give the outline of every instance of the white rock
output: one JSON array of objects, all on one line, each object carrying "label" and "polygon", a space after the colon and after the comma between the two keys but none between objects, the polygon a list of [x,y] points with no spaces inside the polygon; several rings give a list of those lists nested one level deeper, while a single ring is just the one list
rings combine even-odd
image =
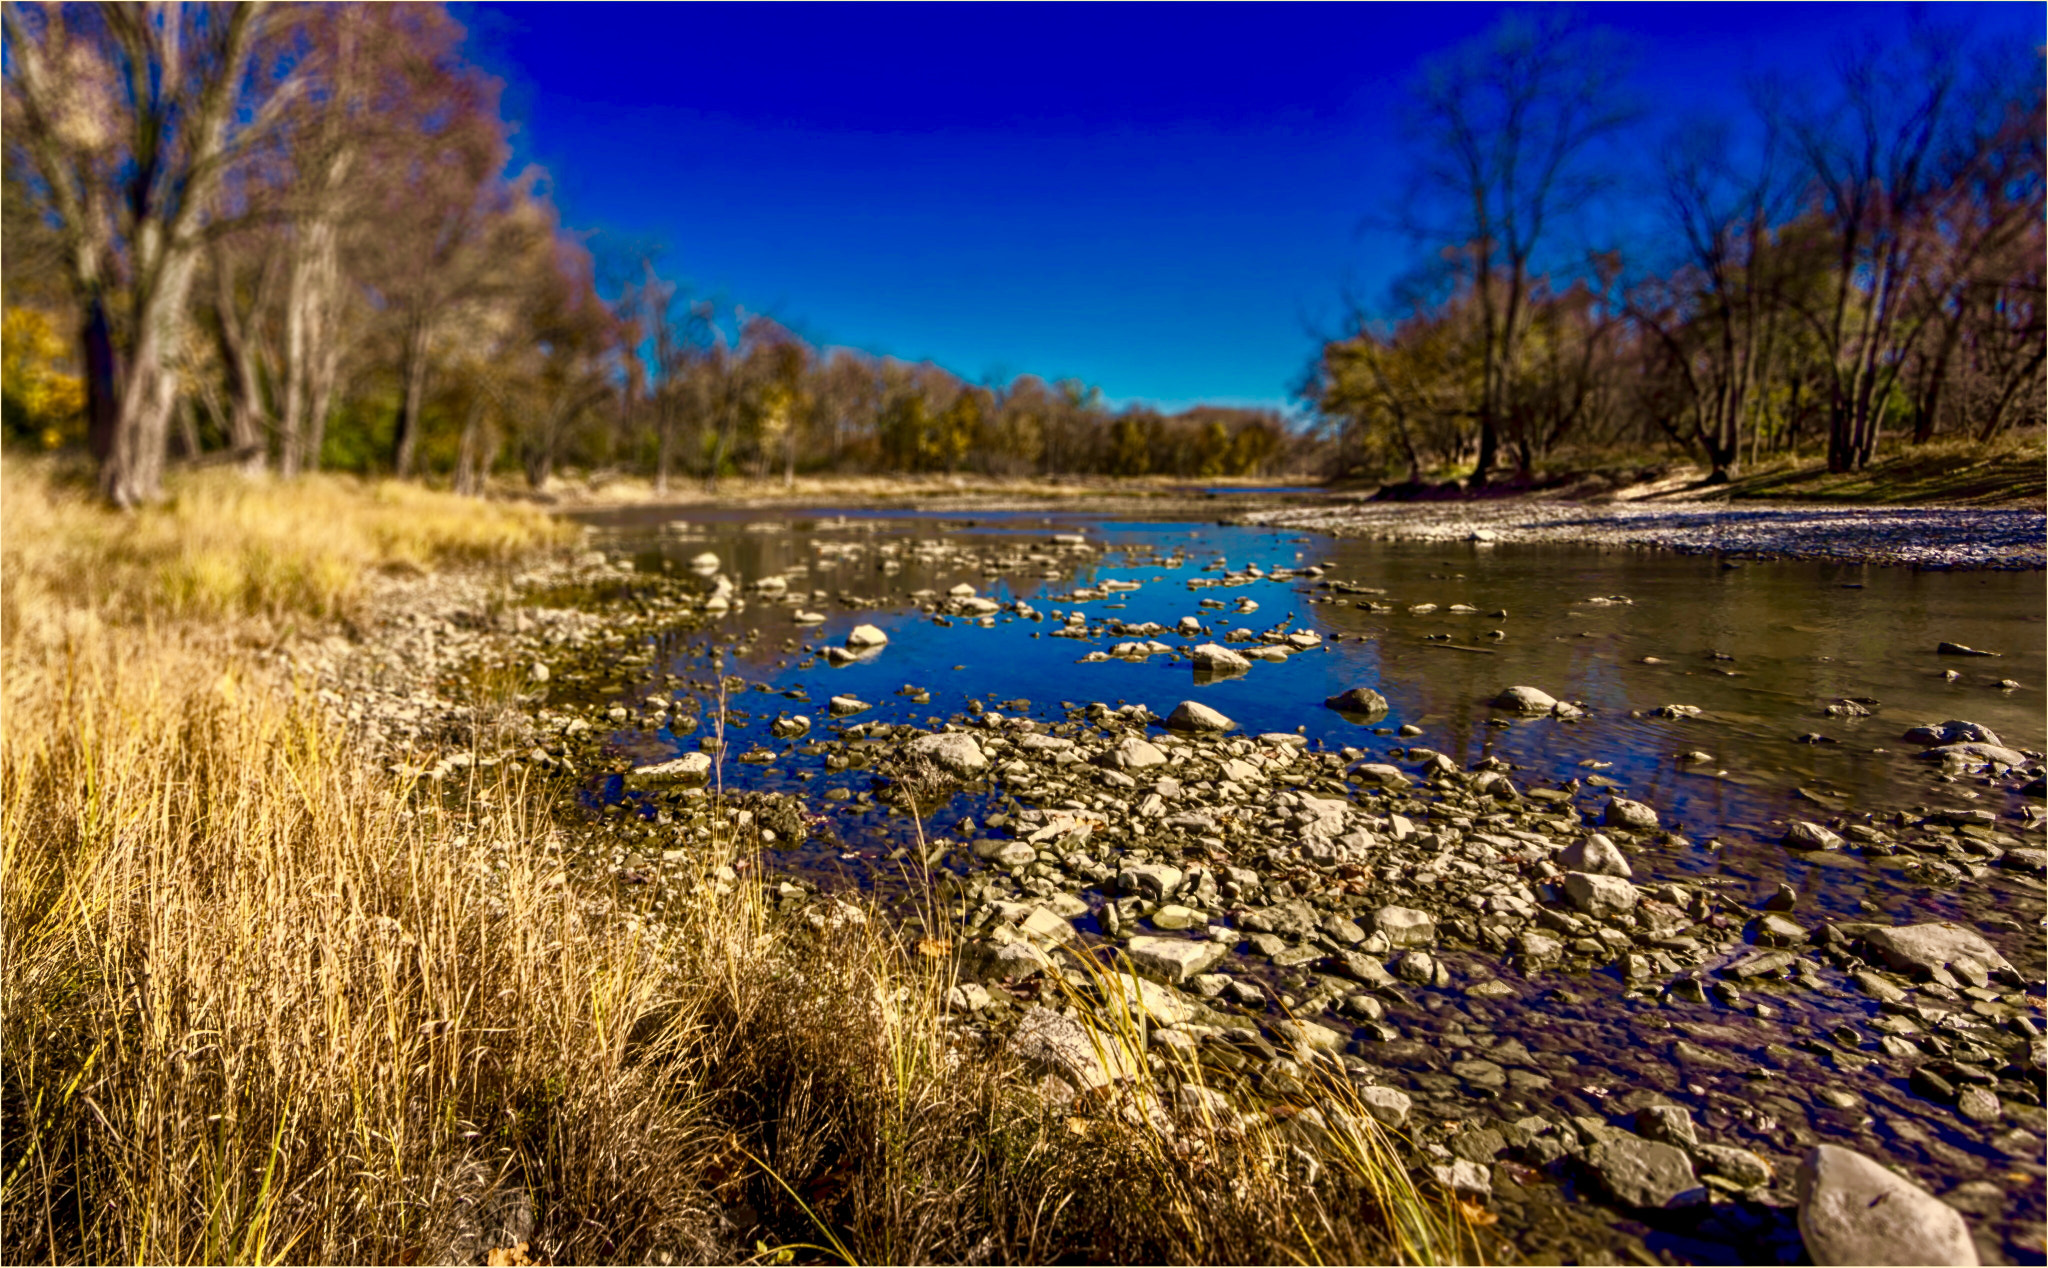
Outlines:
[{"label": "white rock", "polygon": [[1412,1099],[1406,1094],[1396,1089],[1377,1085],[1367,1085],[1356,1090],[1357,1097],[1366,1110],[1383,1126],[1392,1129],[1401,1128],[1406,1122],[1412,1107]]},{"label": "white rock", "polygon": [[1602,825],[1640,831],[1653,831],[1659,827],[1659,819],[1655,810],[1646,804],[1614,796],[1603,810]]},{"label": "white rock", "polygon": [[1178,984],[1207,971],[1227,954],[1229,947],[1217,942],[1139,935],[1130,939],[1126,949],[1133,964],[1140,972],[1157,977],[1171,984]]},{"label": "white rock", "polygon": [[1126,863],[1119,874],[1119,886],[1124,892],[1133,893],[1155,900],[1164,900],[1179,890],[1184,874],[1179,868],[1167,864],[1149,863]]},{"label": "white rock", "polygon": [[984,752],[972,736],[956,732],[945,732],[917,737],[907,747],[909,752],[929,758],[945,769],[957,775],[971,776],[986,770],[989,764]]},{"label": "white rock", "polygon": [[846,647],[856,650],[882,646],[888,642],[888,637],[882,630],[871,624],[862,624],[854,627],[848,634],[845,640]]},{"label": "white rock", "polygon": [[1211,672],[1237,672],[1250,669],[1250,661],[1245,657],[1219,644],[1209,643],[1196,646],[1190,656],[1195,670]]},{"label": "white rock", "polygon": [[1606,836],[1595,832],[1583,840],[1572,842],[1557,857],[1558,865],[1568,870],[1626,878],[1632,877],[1632,868],[1617,846]]},{"label": "white rock", "polygon": [[1391,947],[1425,947],[1435,942],[1435,918],[1424,911],[1396,906],[1386,906],[1372,913],[1369,922],[1371,932],[1383,936]]},{"label": "white rock", "polygon": [[1980,1261],[1963,1215],[1922,1188],[1856,1151],[1823,1143],[1814,1147],[1800,1163],[1796,1176],[1799,1201],[1798,1222],[1809,1257],[1818,1265],[1977,1265]]},{"label": "white rock", "polygon": [[702,782],[709,776],[712,766],[712,758],[704,752],[686,753],[673,760],[632,770],[628,776],[628,783]]},{"label": "white rock", "polygon": [[1174,729],[1202,732],[1223,732],[1234,728],[1236,723],[1215,709],[1193,700],[1184,700],[1177,705],[1167,719],[1167,726]]},{"label": "white rock", "polygon": [[1167,764],[1168,758],[1158,747],[1143,739],[1136,737],[1127,737],[1112,750],[1109,760],[1111,765],[1120,769],[1143,769]]},{"label": "white rock", "polygon": [[1511,686],[1500,692],[1493,702],[1496,707],[1528,714],[1549,713],[1558,702],[1553,696],[1537,688],[1526,686]]},{"label": "white rock", "polygon": [[1635,887],[1627,881],[1614,876],[1575,871],[1566,873],[1563,883],[1565,893],[1575,908],[1590,915],[1598,916],[1628,911],[1634,907],[1639,895]]}]

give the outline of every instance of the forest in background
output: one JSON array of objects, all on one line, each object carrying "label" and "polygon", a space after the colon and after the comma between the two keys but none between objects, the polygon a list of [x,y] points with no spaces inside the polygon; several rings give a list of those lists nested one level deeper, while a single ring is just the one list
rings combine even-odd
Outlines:
[{"label": "forest in background", "polygon": [[[1414,482],[1444,471],[1525,474],[1567,456],[1680,447],[1725,481],[1762,456],[1824,446],[1830,471],[1860,471],[1889,445],[1963,436],[1984,444],[2044,422],[2042,50],[1978,42],[1939,14],[1918,16],[1906,41],[1819,50],[1811,83],[1753,83],[1749,118],[1660,121],[1630,98],[1628,49],[1559,9],[1509,15],[1488,37],[1435,63],[1414,90],[1407,119],[1412,177],[1396,217],[1416,242],[1418,261],[1385,302],[1361,307],[1344,336],[1327,341],[1300,391],[1317,410],[1331,471]],[[1625,153],[1651,153],[1646,172],[1629,172]]]},{"label": "forest in background", "polygon": [[[1723,479],[1759,457],[1824,445],[1832,470],[1859,470],[1887,444],[2038,429],[2044,417],[2040,50],[1987,47],[1923,20],[1906,43],[1849,47],[1811,87],[1756,86],[1754,119],[1665,125],[1630,101],[1626,49],[1563,10],[1511,11],[1485,36],[1430,65],[1409,93],[1410,181],[1390,214],[1414,241],[1413,268],[1321,348],[1297,390],[1305,415],[1236,408],[1109,409],[1097,388],[1074,380],[975,383],[943,368],[810,344],[775,319],[687,289],[660,248],[564,227],[541,170],[515,171],[497,83],[466,60],[461,26],[440,5],[8,5],[5,10],[4,423],[11,446],[89,451],[105,498],[129,506],[159,497],[167,465],[226,463],[288,475],[321,467],[428,479],[474,493],[499,476],[541,489],[563,468],[643,474],[661,492],[677,481],[826,472],[1237,476],[1292,471],[1381,480],[1492,476],[1618,453],[1689,453]],[[1648,141],[1658,157],[1648,178],[1619,158]]]},{"label": "forest in background", "polygon": [[1006,384],[975,384],[937,366],[811,346],[771,318],[688,292],[661,268],[661,253],[563,227],[541,171],[514,172],[497,83],[463,59],[463,30],[439,4],[9,6],[6,11],[6,434],[31,448],[89,447],[107,499],[126,506],[157,497],[167,462],[229,462],[288,475],[320,467],[434,478],[473,493],[494,473],[520,473],[538,490],[563,466],[645,472],[661,490],[673,480],[826,471],[1240,475],[1263,470],[1284,454],[1289,437],[1278,412],[1211,407],[1169,416],[1144,408],[1110,411],[1092,386],[1022,376]]}]

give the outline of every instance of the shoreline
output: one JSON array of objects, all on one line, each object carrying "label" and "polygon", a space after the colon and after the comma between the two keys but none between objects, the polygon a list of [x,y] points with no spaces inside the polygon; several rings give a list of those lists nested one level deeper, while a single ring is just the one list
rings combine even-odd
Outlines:
[{"label": "shoreline", "polygon": [[1238,517],[1240,523],[1351,538],[1424,542],[1466,541],[1481,544],[1551,544],[1662,549],[1678,553],[1760,561],[1809,561],[1951,570],[2040,571],[2048,566],[2048,513],[2031,508],[1853,506],[1806,504],[1731,505],[1724,501],[1590,503],[1513,498],[1483,501],[1370,504],[1255,510]]}]

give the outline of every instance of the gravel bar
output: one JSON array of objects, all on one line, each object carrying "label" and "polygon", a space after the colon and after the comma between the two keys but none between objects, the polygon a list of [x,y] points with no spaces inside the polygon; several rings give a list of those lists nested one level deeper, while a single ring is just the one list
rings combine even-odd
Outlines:
[{"label": "gravel bar", "polygon": [[1944,569],[2038,570],[2048,566],[2048,515],[2034,508],[1843,507],[1810,505],[1735,506],[1710,502],[1662,502],[1652,505],[1504,499],[1447,503],[1356,504],[1255,511],[1242,517],[1245,523],[1318,531],[1346,537],[1425,541],[1467,540],[1661,548],[1688,554],[1718,554],[1753,559],[1803,559]]}]

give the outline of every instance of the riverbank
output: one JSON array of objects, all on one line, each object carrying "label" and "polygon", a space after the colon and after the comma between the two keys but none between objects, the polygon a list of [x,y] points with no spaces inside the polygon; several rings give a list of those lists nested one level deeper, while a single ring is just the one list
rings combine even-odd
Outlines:
[{"label": "riverbank", "polygon": [[[405,744],[461,710],[459,692],[421,699],[470,660],[519,687],[521,730],[470,763],[447,746],[415,757],[424,779],[462,780],[474,762],[524,763],[571,778],[597,813],[562,841],[566,868],[657,931],[696,875],[703,842],[734,836],[778,874],[762,894],[782,919],[831,923],[848,902],[944,972],[946,1035],[1015,1058],[1095,1143],[1087,1093],[1133,1081],[1165,1112],[1198,1103],[1260,1131],[1299,1121],[1302,1095],[1335,1085],[1357,1099],[1348,1122],[1385,1124],[1401,1171],[1428,1191],[1457,1194],[1489,1260],[1673,1257],[1790,1263],[1803,1252],[1801,1172],[1825,1144],[1911,1172],[1890,1199],[1959,1228],[1989,1262],[2036,1255],[2037,1170],[2040,967],[2022,948],[2040,908],[2040,816],[2027,810],[2038,752],[1911,764],[1915,811],[1873,810],[1809,778],[1798,814],[1718,842],[1674,821],[1689,794],[1593,739],[1605,701],[1486,711],[1502,753],[1550,743],[1570,748],[1570,771],[1542,778],[1495,754],[1471,762],[1449,717],[1409,729],[1367,717],[1342,747],[1263,727],[1214,732],[1114,698],[1171,665],[1177,694],[1246,672],[1270,695],[1290,695],[1281,665],[1317,662],[1363,618],[1381,652],[1459,619],[1442,575],[1330,574],[1264,557],[1259,568],[1207,566],[1184,534],[1115,553],[1096,533],[1007,521],[967,535],[928,520],[844,521],[801,514],[698,519],[639,537],[600,535],[572,562],[515,576],[504,602],[425,578],[396,606],[416,616],[363,644],[425,677],[378,706],[346,656],[298,664]],[[1064,701],[1020,699],[963,663],[1006,626],[1090,667],[1041,681]],[[1676,676],[1667,687],[1700,704],[1659,709],[1654,742],[1718,745],[1713,694]],[[1799,894],[1775,897],[1721,862],[1750,848],[1816,861]],[[1217,631],[1193,636],[1132,619],[1153,590]],[[1854,728],[1852,700],[1790,709],[1779,700],[1776,726]],[[1932,930],[1960,946],[1960,963],[1886,956]],[[1299,592],[1325,615],[1224,634],[1254,609],[1270,622]],[[1737,795],[1712,756],[1688,750],[1689,783]],[[1552,635],[1514,598],[1508,646]],[[1845,913],[1824,874],[1867,876]],[[1315,1153],[1326,1114],[1280,1139]],[[1876,719],[1861,741],[1895,743],[1906,720]],[[1103,1003],[1122,998],[1130,1020],[1101,1026]],[[1230,658],[1164,639],[1216,638]],[[1746,634],[1731,653],[1747,665],[1762,648]],[[1603,596],[1606,613],[1656,604]]]},{"label": "riverbank", "polygon": [[[760,849],[809,821],[795,806],[690,789],[640,820],[584,812],[579,777],[620,767],[590,725],[539,699],[548,667],[644,663],[644,649],[701,626],[707,605],[697,579],[637,575],[531,510],[342,480],[246,484],[226,475],[180,482],[170,505],[116,516],[36,466],[5,468],[4,819],[4,1118],[13,1166],[0,1193],[0,1237],[12,1261],[737,1262],[759,1256],[917,1261],[1247,1262],[1318,1257],[1360,1262],[1466,1258],[1464,1225],[1387,1161],[1385,1134],[1339,1077],[1306,1088],[1314,1132],[1281,1117],[1226,1114],[1161,1077],[1119,978],[1054,976],[1034,1043],[1018,1048],[965,1025],[955,961],[937,925],[903,926],[868,904],[767,875]],[[1124,1073],[1097,1083],[1079,1074],[1094,1062]],[[704,729],[722,730],[724,680]]]},{"label": "riverbank", "polygon": [[1645,500],[1592,503],[1533,498],[1298,506],[1249,511],[1241,518],[1248,523],[1381,540],[1563,544],[1604,548],[1649,548],[1743,560],[1798,559],[1942,569],[2040,569],[2048,566],[2048,515],[2038,508],[1938,507],[1857,507]]}]

